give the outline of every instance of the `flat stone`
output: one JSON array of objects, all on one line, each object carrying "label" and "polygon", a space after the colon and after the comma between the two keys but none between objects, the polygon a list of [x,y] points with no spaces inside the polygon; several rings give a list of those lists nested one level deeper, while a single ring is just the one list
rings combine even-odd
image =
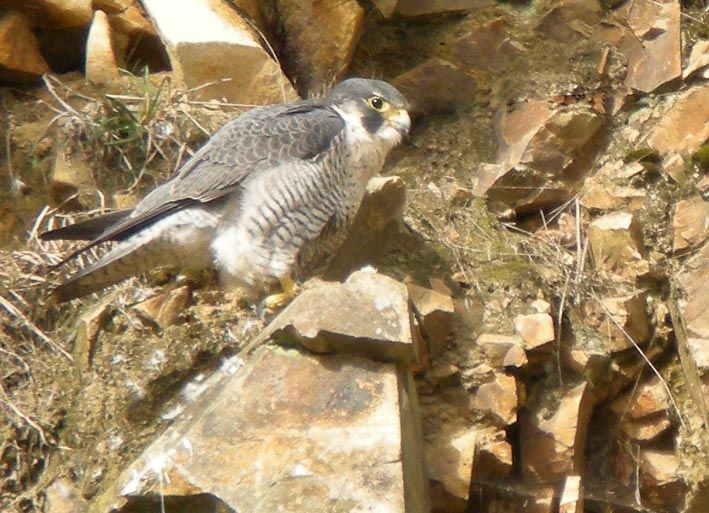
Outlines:
[{"label": "flat stone", "polygon": [[104,84],[119,79],[118,60],[114,50],[112,35],[112,30],[107,16],[103,11],[97,10],[94,14],[93,20],[90,27],[86,47],[86,52],[85,75],[87,79],[97,84]]},{"label": "flat stone", "polygon": [[346,352],[384,360],[406,363],[416,363],[419,352],[412,335],[412,322],[408,304],[408,292],[406,286],[388,277],[369,269],[353,273],[344,284],[324,282],[305,290],[296,298],[274,319],[269,328],[272,337],[281,343],[300,345],[314,352]]},{"label": "flat stone", "polygon": [[523,341],[519,335],[511,336],[496,334],[483,333],[477,337],[476,343],[489,358],[493,366],[500,367],[506,367],[508,366],[520,368],[529,363],[523,347]]},{"label": "flat stone", "polygon": [[92,20],[93,14],[92,0],[24,0],[20,2],[15,2],[22,12],[26,13],[32,21],[32,25],[44,28],[57,29],[62,29],[88,26]]},{"label": "flat stone", "polygon": [[580,189],[585,175],[591,167],[582,163],[592,154],[594,140],[603,124],[599,116],[588,107],[579,105],[569,108],[552,107],[548,102],[532,100],[518,104],[514,110],[502,112],[497,123],[497,135],[500,143],[495,163],[481,165],[473,182],[475,195],[487,194],[490,201],[507,205],[518,212],[537,211],[562,202],[574,196]]},{"label": "flat stone", "polygon": [[673,244],[673,251],[680,251],[695,247],[705,241],[709,235],[709,202],[704,201],[701,196],[695,196],[688,199],[681,200],[675,204],[674,211],[672,218]]},{"label": "flat stone", "polygon": [[471,408],[488,413],[497,421],[506,426],[513,424],[517,421],[517,415],[518,401],[516,379],[503,373],[495,372],[493,376],[492,380],[481,385],[471,393]]},{"label": "flat stone", "polygon": [[182,0],[178,10],[172,0],[143,0],[144,6],[154,21],[167,49],[175,76],[182,85],[191,88],[211,84],[196,91],[193,95],[204,100],[223,98],[230,102],[252,104],[281,103],[297,99],[297,95],[278,65],[261,45],[259,37],[252,27],[228,5],[220,0]]},{"label": "flat stone", "polygon": [[672,425],[672,423],[666,415],[661,415],[648,418],[634,420],[628,419],[621,423],[620,428],[629,438],[641,442],[650,442],[658,438],[669,430]]},{"label": "flat stone", "polygon": [[159,328],[164,328],[173,325],[178,324],[183,317],[186,309],[190,301],[190,288],[187,286],[183,286],[158,295],[142,302],[133,307],[142,316],[154,324]]},{"label": "flat stone", "polygon": [[115,297],[115,293],[110,293],[98,302],[92,305],[81,313],[76,324],[73,352],[74,361],[81,372],[88,369],[91,365],[95,344],[101,332],[105,327],[111,316],[111,303]]},{"label": "flat stone", "polygon": [[398,0],[373,0],[373,3],[376,7],[379,12],[386,18],[390,18],[395,11]]},{"label": "flat stone", "polygon": [[704,85],[692,87],[687,91],[679,94],[671,108],[663,115],[652,130],[647,140],[648,145],[661,153],[675,153],[686,156],[697,150],[709,137],[709,86]]},{"label": "flat stone", "polygon": [[545,483],[554,482],[569,475],[579,475],[583,469],[586,433],[592,409],[592,394],[585,382],[568,390],[556,405],[546,404],[533,405],[527,404],[528,412],[522,417],[520,425],[521,468],[524,478],[537,483]]},{"label": "flat stone", "polygon": [[593,175],[586,180],[580,192],[580,202],[584,207],[600,210],[616,210],[623,209],[632,213],[646,206],[649,202],[648,194],[646,190],[625,185],[618,185],[627,182],[629,178],[644,171],[643,163],[637,162],[624,163],[620,161],[612,161],[604,165]]},{"label": "flat stone", "polygon": [[506,439],[506,435],[504,431],[499,431],[495,435],[478,440],[477,450],[473,468],[473,473],[474,479],[487,480],[493,480],[508,477],[511,473],[513,469],[513,463],[512,448],[510,444]]},{"label": "flat stone", "polygon": [[533,350],[555,340],[554,320],[548,313],[535,313],[526,315],[519,315],[514,318],[514,323],[515,329],[519,334],[524,342],[524,348],[527,350]]},{"label": "flat stone", "polygon": [[442,490],[456,498],[447,500],[448,503],[458,504],[467,500],[476,445],[479,434],[476,430],[468,430],[448,434],[444,437],[439,437],[431,443],[427,444],[425,455],[426,459],[426,466],[430,479],[441,483],[443,490]]},{"label": "flat stone", "polygon": [[407,287],[412,306],[428,349],[428,353],[432,358],[441,355],[454,332],[454,323],[457,316],[452,298],[439,292],[412,284],[408,284]]},{"label": "flat stone", "polygon": [[440,58],[432,58],[395,78],[392,82],[412,103],[412,112],[418,114],[425,114],[450,112],[471,107],[475,103],[477,85],[474,77],[458,66]]},{"label": "flat stone", "polygon": [[649,273],[649,263],[644,257],[644,248],[642,234],[642,229],[632,212],[617,211],[602,216],[591,222],[588,228],[588,238],[595,266],[609,274],[617,281],[623,280],[634,283],[637,277]]},{"label": "flat stone", "polygon": [[62,203],[65,208],[80,210],[95,206],[96,184],[90,164],[84,155],[79,152],[70,154],[64,146],[60,144],[55,153],[50,183],[52,196],[57,203]]},{"label": "flat stone", "polygon": [[695,42],[692,48],[687,64],[682,73],[682,78],[686,80],[689,77],[698,71],[703,70],[709,65],[709,41],[704,40],[700,40]]},{"label": "flat stone", "polygon": [[618,18],[625,20],[630,28],[631,35],[620,48],[628,59],[628,70],[625,83],[628,87],[644,93],[650,93],[662,85],[679,77],[681,73],[680,14],[680,2],[676,0],[661,2],[629,1],[614,11]]},{"label": "flat stone", "polygon": [[611,407],[614,412],[621,414],[628,413],[633,419],[637,419],[667,411],[670,405],[666,390],[664,386],[658,377],[653,378],[640,384],[631,393],[621,397],[612,403]]},{"label": "flat stone", "polygon": [[507,29],[507,24],[503,18],[497,18],[486,22],[467,33],[453,42],[453,50],[457,58],[467,66],[487,70],[499,72],[505,69],[520,53],[520,49],[513,44]]},{"label": "flat stone", "polygon": [[420,447],[415,390],[409,373],[397,371],[396,364],[379,363],[349,355],[308,355],[292,349],[263,346],[257,349],[243,367],[234,367],[211,378],[199,400],[186,410],[117,480],[97,503],[105,506],[103,510],[150,501],[158,506],[161,496],[180,497],[182,502],[207,494],[230,509],[244,513],[265,511],[300,512],[358,511],[423,512],[428,508]]},{"label": "flat stone", "polygon": [[294,79],[300,93],[304,96],[323,93],[335,83],[341,80],[348,68],[363,26],[365,11],[357,0],[277,0],[277,9],[280,23],[285,34],[283,51],[285,56],[284,67]]},{"label": "flat stone", "polygon": [[642,345],[649,341],[651,337],[650,319],[647,313],[647,300],[645,294],[639,293],[625,296],[605,298],[601,298],[601,307],[597,314],[601,320],[599,328],[607,344],[607,350],[612,352],[626,350],[634,347],[633,342],[638,345]]},{"label": "flat stone", "polygon": [[8,11],[0,15],[0,84],[20,84],[38,81],[40,76],[49,71],[49,67],[39,51],[39,45],[32,30],[28,18],[23,14],[17,11]]},{"label": "flat stone", "polygon": [[560,499],[559,509],[559,513],[584,513],[583,502],[583,489],[581,476],[577,475],[569,476],[565,479]]}]

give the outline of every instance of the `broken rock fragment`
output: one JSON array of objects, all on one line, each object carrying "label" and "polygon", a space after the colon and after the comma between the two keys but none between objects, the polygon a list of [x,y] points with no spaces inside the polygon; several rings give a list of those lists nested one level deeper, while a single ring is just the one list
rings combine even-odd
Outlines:
[{"label": "broken rock fragment", "polygon": [[569,475],[579,475],[583,468],[586,433],[592,409],[592,394],[585,382],[567,390],[557,404],[549,404],[552,398],[540,398],[538,403],[526,403],[529,410],[522,418],[520,427],[521,431],[521,465],[523,476],[533,482],[544,483],[554,482]]},{"label": "broken rock fragment", "polygon": [[285,33],[284,44],[284,52],[287,57],[284,66],[291,64],[293,68],[289,72],[303,96],[322,94],[335,83],[341,80],[348,68],[360,34],[364,19],[364,10],[357,0],[276,0],[279,19]]},{"label": "broken rock fragment", "polygon": [[471,408],[486,412],[492,416],[495,420],[505,426],[509,426],[517,421],[517,410],[518,406],[517,387],[515,378],[502,373],[496,372],[493,376],[492,380],[479,386],[471,395]]},{"label": "broken rock fragment", "polygon": [[424,513],[428,508],[420,448],[415,390],[409,373],[397,371],[396,365],[348,355],[314,355],[275,346],[261,346],[242,367],[231,364],[206,384],[200,401],[195,403],[127,469],[99,502],[113,508],[129,509],[140,504],[158,507],[161,496],[180,498],[181,504],[196,506],[207,494],[215,504],[244,513],[270,511],[294,512],[365,511],[375,508],[390,512]]},{"label": "broken rock fragment", "polygon": [[673,251],[680,251],[697,246],[703,242],[709,235],[709,203],[705,201],[698,195],[688,199],[679,201],[675,206],[672,220],[673,240]]},{"label": "broken rock fragment", "polygon": [[412,103],[412,112],[426,114],[441,112],[449,112],[472,106],[475,100],[476,83],[474,78],[456,65],[439,58],[433,58],[406,72],[395,79],[393,83]]},{"label": "broken rock fragment", "polygon": [[39,50],[39,45],[32,31],[28,18],[22,13],[15,11],[7,11],[0,14],[0,84],[20,84],[38,81],[40,76],[50,70]]},{"label": "broken rock fragment", "polygon": [[709,137],[709,86],[701,85],[692,88],[678,95],[670,109],[661,117],[648,137],[647,142],[650,146],[663,154],[674,153],[687,156],[698,149]]},{"label": "broken rock fragment", "polygon": [[519,104],[512,110],[503,112],[498,120],[497,133],[500,144],[495,164],[483,164],[474,180],[474,191],[476,195],[487,194],[489,200],[507,205],[519,212],[535,211],[562,203],[577,193],[589,168],[588,163],[595,147],[593,143],[602,126],[602,122],[598,115],[589,107],[577,105],[570,108],[562,107],[553,108],[545,101],[527,101]]},{"label": "broken rock fragment", "polygon": [[603,215],[592,222],[588,228],[588,238],[595,266],[605,271],[617,281],[621,280],[633,283],[638,276],[646,274],[649,270],[649,262],[643,257],[644,249],[641,228],[632,213],[620,211]]},{"label": "broken rock fragment", "polygon": [[87,79],[98,84],[106,84],[119,78],[118,60],[114,50],[112,32],[107,15],[102,10],[97,10],[94,14],[93,20],[90,27],[86,45],[86,52],[85,75]]},{"label": "broken rock fragment", "polygon": [[416,363],[419,352],[413,341],[411,315],[408,305],[408,292],[406,286],[393,279],[377,273],[371,268],[353,273],[344,284],[323,282],[305,290],[282,311],[269,327],[272,337],[281,342],[301,345],[309,350],[321,353],[326,352],[352,353],[389,361]]},{"label": "broken rock fragment", "polygon": [[182,85],[191,88],[201,86],[194,94],[203,99],[223,98],[231,102],[252,104],[281,103],[297,99],[296,93],[281,71],[279,66],[262,46],[258,35],[251,26],[226,3],[219,0],[183,0],[177,10],[172,0],[144,0],[143,4],[154,21],[167,49],[174,72]]}]

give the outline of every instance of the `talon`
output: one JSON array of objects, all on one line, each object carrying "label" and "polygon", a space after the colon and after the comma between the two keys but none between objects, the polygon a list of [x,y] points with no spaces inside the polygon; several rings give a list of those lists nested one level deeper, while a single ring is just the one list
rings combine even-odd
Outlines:
[{"label": "talon", "polygon": [[289,276],[285,276],[278,279],[283,290],[282,293],[273,294],[266,297],[263,302],[264,307],[269,310],[275,310],[284,306],[300,292],[300,288]]}]

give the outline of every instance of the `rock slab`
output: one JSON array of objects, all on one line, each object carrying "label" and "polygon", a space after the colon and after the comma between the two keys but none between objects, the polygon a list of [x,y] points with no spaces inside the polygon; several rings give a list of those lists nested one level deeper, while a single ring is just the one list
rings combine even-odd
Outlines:
[{"label": "rock slab", "polygon": [[313,355],[269,345],[259,347],[243,367],[232,366],[233,374],[217,377],[217,387],[212,387],[118,479],[111,499],[110,493],[101,502],[107,510],[118,507],[128,510],[158,494],[196,499],[208,494],[224,506],[243,513],[262,511],[299,512],[354,511],[425,512],[428,507],[423,469],[419,449],[421,443],[416,396],[410,373],[397,369],[396,365],[346,355]]}]

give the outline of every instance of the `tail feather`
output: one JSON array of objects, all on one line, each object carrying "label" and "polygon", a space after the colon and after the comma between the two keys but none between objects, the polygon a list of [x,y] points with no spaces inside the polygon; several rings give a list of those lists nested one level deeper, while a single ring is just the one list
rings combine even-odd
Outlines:
[{"label": "tail feather", "polygon": [[130,277],[138,275],[148,270],[161,266],[174,266],[178,265],[173,256],[175,252],[172,245],[160,239],[156,239],[147,243],[142,242],[138,244],[128,241],[114,248],[94,263],[88,266],[54,289],[51,293],[52,298],[58,302],[65,302],[97,291],[120,282]]},{"label": "tail feather", "polygon": [[[103,214],[91,219],[56,229],[41,233],[38,237],[43,240],[83,240],[90,241],[98,238],[108,229],[124,219],[132,212],[128,209]],[[121,240],[119,237],[111,240]]]}]

